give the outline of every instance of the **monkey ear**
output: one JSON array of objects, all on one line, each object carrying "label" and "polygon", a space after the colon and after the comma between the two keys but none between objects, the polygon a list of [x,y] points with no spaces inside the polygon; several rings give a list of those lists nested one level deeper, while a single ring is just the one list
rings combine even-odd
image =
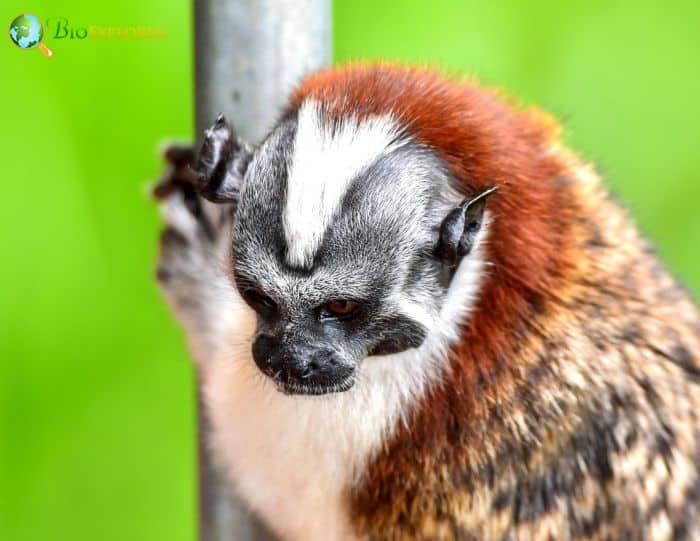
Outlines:
[{"label": "monkey ear", "polygon": [[472,249],[477,235],[483,224],[483,217],[487,198],[498,189],[497,185],[487,189],[470,199],[466,199],[450,212],[441,224],[438,243],[436,250],[436,256],[450,266],[455,266],[461,257],[468,255]]},{"label": "monkey ear", "polygon": [[249,146],[238,137],[232,126],[225,118],[223,114],[219,114],[214,125],[205,131],[205,137],[194,169],[197,176],[197,189],[200,194],[207,199],[214,202],[230,202],[238,200],[241,182],[252,156],[252,151]]}]

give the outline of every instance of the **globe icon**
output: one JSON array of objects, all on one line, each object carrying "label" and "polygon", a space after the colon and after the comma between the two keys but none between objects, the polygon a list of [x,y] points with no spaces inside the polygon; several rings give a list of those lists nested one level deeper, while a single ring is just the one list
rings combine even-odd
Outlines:
[{"label": "globe icon", "polygon": [[12,21],[9,28],[9,34],[13,42],[19,47],[23,49],[29,49],[37,47],[48,57],[52,56],[53,52],[44,45],[41,41],[43,37],[43,27],[38,17],[32,14],[21,14]]}]

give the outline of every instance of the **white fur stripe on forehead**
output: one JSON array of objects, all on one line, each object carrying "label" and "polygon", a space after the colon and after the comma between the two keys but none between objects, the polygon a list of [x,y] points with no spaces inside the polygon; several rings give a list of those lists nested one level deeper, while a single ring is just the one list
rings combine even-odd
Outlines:
[{"label": "white fur stripe on forehead", "polygon": [[287,197],[283,220],[288,252],[287,258],[290,265],[308,267],[319,247],[326,229],[336,213],[346,192],[356,175],[376,161],[382,154],[389,152],[402,144],[398,139],[399,130],[396,121],[390,116],[371,117],[360,121],[351,117],[334,126],[324,119],[320,107],[312,100],[307,100],[300,106],[294,149],[288,173]]}]

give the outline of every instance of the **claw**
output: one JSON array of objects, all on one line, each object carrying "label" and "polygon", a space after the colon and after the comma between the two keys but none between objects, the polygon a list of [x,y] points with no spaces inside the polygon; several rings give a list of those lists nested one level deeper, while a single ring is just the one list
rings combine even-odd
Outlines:
[{"label": "claw", "polygon": [[205,184],[209,184],[216,181],[216,178],[209,178],[214,176],[217,168],[225,168],[233,153],[238,147],[238,143],[232,128],[227,122],[223,114],[219,114],[214,125],[206,130],[204,140],[199,153],[197,164],[195,169],[199,174],[201,181]]},{"label": "claw", "polygon": [[152,196],[157,200],[162,200],[186,186],[195,186],[197,181],[197,174],[190,168],[196,154],[192,147],[184,145],[170,145],[163,150],[162,155],[168,165],[165,173],[152,189]]},{"label": "claw", "polygon": [[174,144],[176,145],[170,145],[165,148],[163,152],[163,157],[167,162],[177,166],[181,166],[190,165],[195,160],[195,153],[192,146]]},{"label": "claw", "polygon": [[231,201],[237,199],[240,180],[249,161],[250,151],[244,143],[239,139],[230,123],[226,119],[224,115],[219,113],[213,126],[206,130],[204,140],[194,169],[197,175],[197,181],[196,185],[201,195],[210,200],[216,202]]},{"label": "claw", "polygon": [[152,190],[153,197],[158,200],[165,199],[178,189],[196,193],[214,202],[236,201],[238,195],[240,183],[251,156],[251,149],[238,138],[233,128],[221,112],[213,125],[204,132],[204,140],[198,155],[191,147],[182,145],[173,145],[166,148],[163,153],[164,158],[169,165],[165,175]]}]

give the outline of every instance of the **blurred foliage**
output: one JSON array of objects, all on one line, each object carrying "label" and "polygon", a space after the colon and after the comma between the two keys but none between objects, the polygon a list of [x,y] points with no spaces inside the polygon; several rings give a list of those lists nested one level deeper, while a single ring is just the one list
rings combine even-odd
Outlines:
[{"label": "blurred foliage", "polygon": [[[0,282],[0,539],[142,540],[195,538],[194,382],[181,335],[163,305],[152,278],[159,219],[145,187],[161,168],[155,150],[165,137],[187,139],[192,135],[191,7],[188,2],[136,1],[98,4],[84,0],[19,2],[8,0],[0,12],[8,24],[18,13],[31,12],[43,17],[62,16],[75,26],[149,26],[165,28],[165,38],[154,40],[60,40],[44,37],[56,55],[49,61],[37,50],[20,50],[6,37],[0,51],[4,83],[0,92],[4,125],[0,133],[4,179],[0,233],[3,255]],[[402,1],[337,0],[334,7],[335,59],[378,58],[437,64],[452,72],[468,73],[553,113],[565,122],[567,140],[586,158],[596,163],[670,265],[695,291],[700,285],[700,216],[694,206],[700,198],[700,71],[698,67],[700,3],[691,1],[660,4],[649,1],[530,2]]]}]

